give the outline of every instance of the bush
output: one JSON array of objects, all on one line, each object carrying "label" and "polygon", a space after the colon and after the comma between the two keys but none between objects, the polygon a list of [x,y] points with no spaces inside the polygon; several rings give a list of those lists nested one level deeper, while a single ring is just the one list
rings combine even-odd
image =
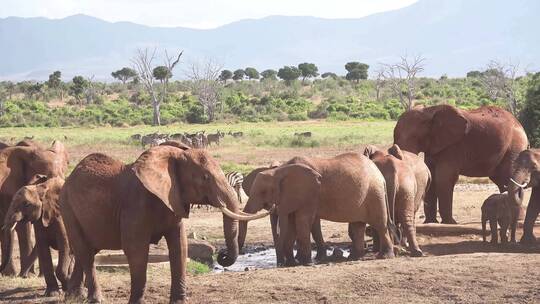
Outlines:
[{"label": "bush", "polygon": [[536,73],[533,78],[530,82],[526,93],[525,102],[524,108],[520,114],[520,120],[528,136],[530,143],[532,147],[540,147],[540,73]]}]

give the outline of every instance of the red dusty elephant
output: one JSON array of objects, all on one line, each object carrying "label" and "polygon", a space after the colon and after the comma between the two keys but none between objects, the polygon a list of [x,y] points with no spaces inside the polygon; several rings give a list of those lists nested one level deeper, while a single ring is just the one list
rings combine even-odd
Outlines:
[{"label": "red dusty elephant", "polygon": [[436,222],[437,200],[439,204],[439,210],[443,223],[456,223],[452,215],[453,189],[460,175],[475,177],[489,177],[499,188],[501,192],[505,190],[510,178],[512,163],[519,153],[528,148],[528,141],[524,129],[512,114],[498,107],[488,106],[469,111],[461,110],[449,105],[439,105],[430,107],[417,107],[401,115],[394,130],[394,143],[399,145],[402,149],[415,153],[424,152],[426,156],[426,161],[432,173],[433,184],[426,198],[425,210],[426,222]]}]

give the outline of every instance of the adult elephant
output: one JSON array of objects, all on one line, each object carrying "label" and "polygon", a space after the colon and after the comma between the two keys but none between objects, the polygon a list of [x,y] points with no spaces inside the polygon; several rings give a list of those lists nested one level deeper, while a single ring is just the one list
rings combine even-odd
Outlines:
[{"label": "adult elephant", "polygon": [[[517,209],[513,214],[518,214],[521,207],[520,193],[519,188],[532,187],[532,192],[526,213],[523,229],[523,234],[520,243],[535,243],[536,239],[533,233],[534,224],[540,212],[540,149],[528,149],[520,153],[514,163],[513,172],[508,187],[508,191],[512,205]],[[515,231],[515,226],[511,226],[512,231]],[[516,222],[514,218],[512,222]]]},{"label": "adult elephant", "polygon": [[364,155],[370,158],[377,166],[382,173],[386,181],[389,204],[389,213],[396,225],[403,229],[403,234],[402,241],[405,245],[408,240],[409,249],[412,257],[419,257],[423,255],[416,238],[416,234],[415,221],[416,213],[423,201],[426,193],[429,188],[431,181],[430,171],[422,159],[417,155],[407,151],[403,151],[395,144],[387,150],[380,150],[374,146],[367,146],[364,151]]},{"label": "adult elephant", "polygon": [[402,114],[394,130],[394,143],[398,145],[403,149],[416,154],[424,151],[426,162],[430,168],[433,180],[433,186],[426,198],[424,209],[426,218],[425,222],[437,222],[437,199],[439,204],[439,210],[443,223],[456,224],[452,215],[453,189],[460,175],[475,177],[489,177],[498,187],[501,192],[505,191],[511,174],[512,163],[519,153],[527,148],[528,142],[524,129],[512,114],[498,107],[488,106],[469,111],[461,110],[449,105],[438,105],[430,107],[417,107]]},{"label": "adult elephant", "polygon": [[[0,151],[0,218],[3,223],[14,194],[22,187],[28,184],[35,175],[40,174],[49,177],[63,177],[67,169],[68,161],[68,155],[63,144],[56,140],[49,149],[45,149],[33,144],[20,145],[7,147]],[[27,265],[33,263],[34,260],[30,258],[32,246],[31,237],[31,223],[18,223],[15,229],[19,242],[19,248],[21,259],[21,269],[27,268]],[[8,259],[2,274],[7,275],[15,275],[15,268],[12,259]],[[2,255],[7,254],[6,249],[6,242],[4,234],[0,234],[0,240],[2,244]]]},{"label": "adult elephant", "polygon": [[82,294],[83,272],[90,302],[100,302],[102,298],[94,264],[94,255],[102,249],[123,250],[127,257],[131,278],[131,290],[129,303],[142,303],[146,282],[146,273],[150,243],[156,243],[164,236],[168,244],[171,272],[171,303],[185,303],[186,293],[187,239],[182,219],[189,217],[191,203],[207,204],[220,208],[224,214],[223,223],[227,250],[218,254],[218,263],[227,266],[234,264],[238,254],[237,234],[238,220],[251,220],[261,216],[238,216],[239,208],[237,197],[227,181],[217,162],[205,150],[189,149],[185,150],[168,145],[154,147],[142,153],[134,163],[127,165],[104,154],[92,154],[84,158],[76,167],[65,183],[60,196],[60,209],[75,258],[75,266],[68,284],[68,295],[77,297]]},{"label": "adult elephant", "polygon": [[[296,239],[298,243],[299,259],[301,264],[311,264],[310,232],[314,222],[318,218],[331,221],[353,223],[351,228],[354,250],[350,257],[355,260],[364,254],[364,240],[365,224],[368,223],[374,227],[381,239],[380,258],[389,258],[394,256],[392,242],[388,231],[389,221],[384,177],[373,163],[366,157],[357,153],[346,153],[330,159],[295,157],[285,165],[258,173],[250,192],[250,197],[244,209],[245,213],[255,213],[262,209],[270,210],[274,205],[279,218],[280,231],[276,248],[279,265],[295,265],[296,261],[292,255],[292,247]],[[245,243],[242,238],[239,243]]]}]

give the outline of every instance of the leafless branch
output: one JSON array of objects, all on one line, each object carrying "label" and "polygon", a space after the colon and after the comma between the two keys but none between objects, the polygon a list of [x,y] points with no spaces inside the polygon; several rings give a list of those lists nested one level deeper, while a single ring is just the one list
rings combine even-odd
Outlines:
[{"label": "leafless branch", "polygon": [[510,111],[515,115],[516,115],[518,111],[517,84],[516,79],[519,72],[519,64],[503,63],[492,59],[488,64],[485,70],[480,77],[480,81],[485,90],[488,97],[494,101],[500,99],[506,102]]},{"label": "leafless branch", "polygon": [[417,56],[410,58],[406,56],[402,56],[400,62],[392,64],[381,64],[381,68],[379,76],[381,80],[379,81],[388,86],[394,95],[398,97],[400,102],[406,111],[414,108],[414,99],[416,91],[416,82],[418,74],[424,71],[425,63],[425,58],[418,54]]},{"label": "leafless branch", "polygon": [[219,106],[219,96],[222,85],[219,80],[219,76],[223,66],[212,60],[207,60],[203,63],[192,63],[186,74],[190,81],[190,88],[193,94],[196,95],[210,121],[214,121],[217,107]]}]

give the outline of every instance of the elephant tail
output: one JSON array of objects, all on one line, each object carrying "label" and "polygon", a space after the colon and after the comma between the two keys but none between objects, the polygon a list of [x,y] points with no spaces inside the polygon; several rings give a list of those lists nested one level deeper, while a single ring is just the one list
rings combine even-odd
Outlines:
[{"label": "elephant tail", "polygon": [[[395,224],[394,220],[395,218],[393,212],[394,214],[395,204],[394,206],[395,198],[395,191],[392,191],[393,200],[391,203],[389,200],[388,190],[387,188],[386,181],[383,180],[384,189],[385,197],[385,201],[387,213],[387,224],[390,235],[394,242],[398,244],[402,241],[398,233],[397,227]],[[390,204],[392,203],[392,208],[391,208]]]}]

